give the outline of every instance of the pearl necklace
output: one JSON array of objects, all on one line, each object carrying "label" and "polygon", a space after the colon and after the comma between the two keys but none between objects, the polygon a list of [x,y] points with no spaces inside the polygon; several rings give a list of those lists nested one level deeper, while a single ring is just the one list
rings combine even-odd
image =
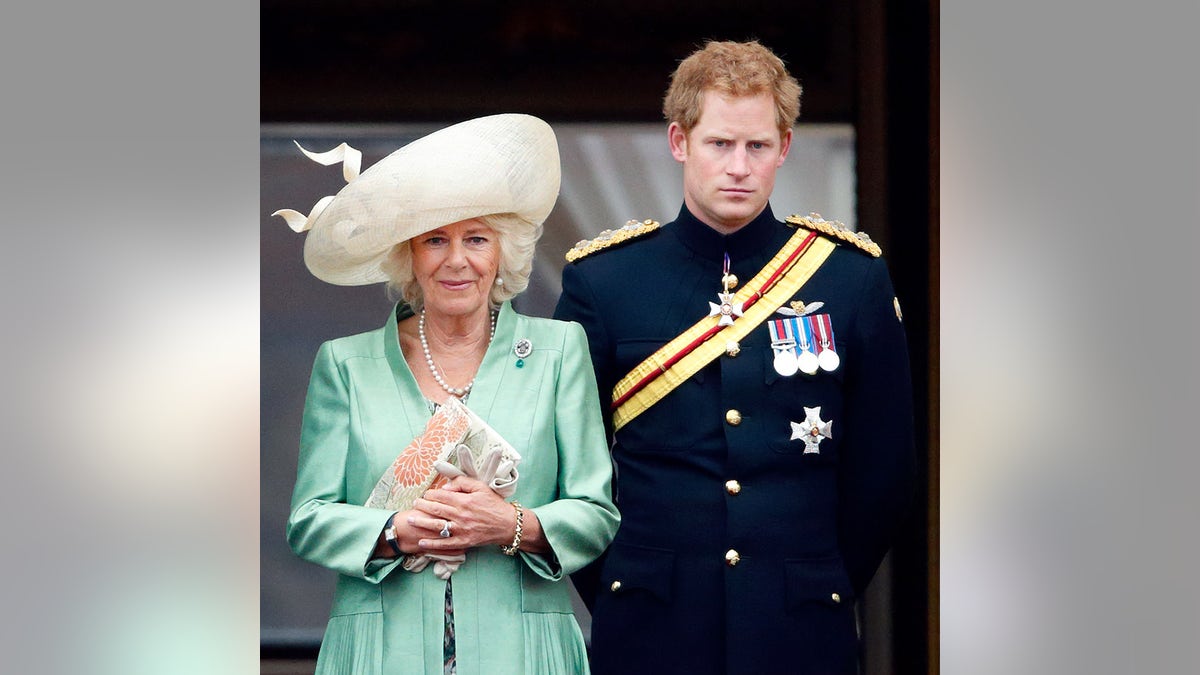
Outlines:
[{"label": "pearl necklace", "polygon": [[[475,382],[474,376],[464,388],[457,388],[449,386],[444,380],[432,357],[425,331],[425,311],[423,307],[418,324],[418,332],[427,365],[433,377],[442,389],[451,395],[461,398],[465,397],[471,390]],[[496,323],[496,313],[489,312],[491,321],[488,345],[494,337]]]}]

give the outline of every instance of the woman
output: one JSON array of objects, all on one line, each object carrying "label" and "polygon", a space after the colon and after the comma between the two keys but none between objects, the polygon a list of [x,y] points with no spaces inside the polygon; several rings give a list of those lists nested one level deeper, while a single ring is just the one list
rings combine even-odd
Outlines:
[{"label": "woman", "polygon": [[[572,611],[565,577],[597,557],[614,537],[619,518],[611,499],[611,469],[586,339],[578,324],[519,316],[508,301],[527,286],[535,243],[558,194],[560,171],[556,141],[549,125],[531,116],[508,114],[462,122],[413,142],[358,175],[358,152],[347,146],[309,157],[327,165],[341,161],[348,184],[336,197],[323,199],[307,217],[293,211],[278,211],[296,230],[308,230],[304,261],[317,278],[342,286],[386,282],[404,297],[381,329],[324,343],[317,354],[305,407],[298,473],[287,530],[288,542],[299,556],[339,572],[333,607],[317,663],[317,673],[584,673],[588,670],[582,637]],[[453,398],[461,400],[520,453],[519,481],[511,504],[479,480],[460,475],[399,511],[361,506],[401,451],[423,431],[433,412]],[[421,556],[462,561],[451,573],[405,562]]]}]

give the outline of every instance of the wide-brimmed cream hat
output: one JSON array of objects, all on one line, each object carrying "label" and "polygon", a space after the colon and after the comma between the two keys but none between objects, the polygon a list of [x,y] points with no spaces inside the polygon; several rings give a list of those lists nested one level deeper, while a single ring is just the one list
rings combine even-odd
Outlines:
[{"label": "wide-brimmed cream hat", "polygon": [[296,232],[308,231],[303,254],[307,267],[317,278],[336,285],[364,285],[388,280],[381,267],[393,245],[445,225],[489,214],[514,213],[532,228],[542,224],[552,210],[560,189],[561,169],[556,137],[548,123],[526,114],[500,114],[462,122],[429,134],[399,149],[359,174],[362,153],[344,143],[329,152],[313,153],[301,148],[306,156],[327,166],[341,162],[347,185],[336,195],[320,199],[307,216],[291,209],[276,210]]}]

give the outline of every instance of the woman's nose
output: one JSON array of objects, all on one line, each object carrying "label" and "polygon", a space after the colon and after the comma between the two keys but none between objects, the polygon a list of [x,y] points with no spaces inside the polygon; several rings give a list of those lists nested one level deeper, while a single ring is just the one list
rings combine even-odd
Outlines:
[{"label": "woman's nose", "polygon": [[458,268],[466,265],[466,251],[461,242],[451,242],[448,249],[446,264],[452,267]]}]

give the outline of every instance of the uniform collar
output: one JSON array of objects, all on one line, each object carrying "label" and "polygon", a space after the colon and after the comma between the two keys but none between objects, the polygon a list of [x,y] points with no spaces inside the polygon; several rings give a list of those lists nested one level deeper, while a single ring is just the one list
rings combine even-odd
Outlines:
[{"label": "uniform collar", "polygon": [[760,254],[769,247],[774,237],[779,231],[779,222],[775,220],[769,203],[755,219],[731,235],[722,235],[695,217],[684,204],[670,228],[685,246],[701,257],[712,260],[722,260],[726,252],[734,259],[744,259]]}]

